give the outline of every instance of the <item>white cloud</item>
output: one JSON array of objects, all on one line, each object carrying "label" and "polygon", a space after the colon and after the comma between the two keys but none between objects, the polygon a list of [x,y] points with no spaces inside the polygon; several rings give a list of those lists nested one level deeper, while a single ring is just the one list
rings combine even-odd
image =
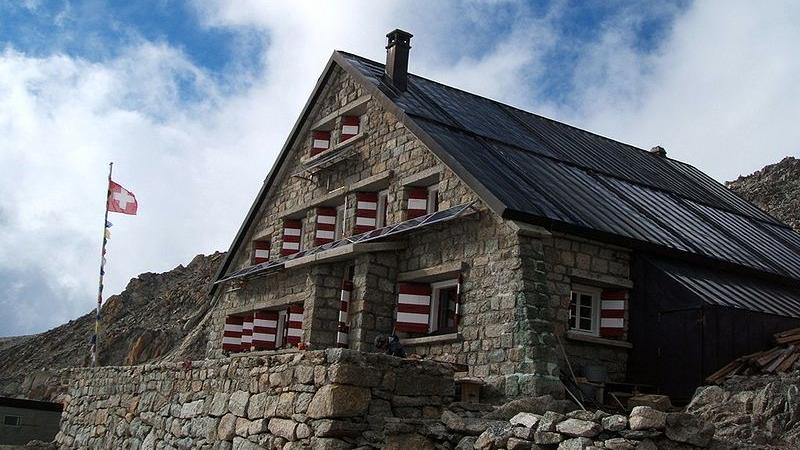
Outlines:
[{"label": "white cloud", "polygon": [[[0,333],[42,330],[94,307],[106,164],[115,160],[115,180],[136,193],[141,205],[139,217],[114,216],[106,294],[120,292],[129,278],[141,272],[167,270],[201,252],[226,249],[332,50],[338,48],[382,61],[384,34],[396,26],[413,32],[411,70],[434,79],[558,118],[645,147],[662,143],[672,156],[697,165],[720,179],[728,179],[797,152],[800,65],[792,45],[800,40],[800,10],[795,5],[698,2],[679,15],[653,53],[644,53],[633,40],[645,13],[632,8],[603,25],[602,39],[588,45],[570,39],[558,30],[567,6],[560,4],[546,11],[534,11],[501,2],[408,2],[388,4],[373,2],[246,2],[197,3],[204,26],[229,28],[265,41],[264,73],[233,74],[217,81],[171,46],[138,40],[116,57],[99,64],[61,55],[34,57],[8,49],[0,54],[0,306],[15,317],[2,323]],[[576,69],[548,65],[549,57],[563,49],[577,52]],[[544,80],[564,80],[566,102],[554,103]],[[510,19],[510,28],[498,30],[492,25],[498,4]]]}]

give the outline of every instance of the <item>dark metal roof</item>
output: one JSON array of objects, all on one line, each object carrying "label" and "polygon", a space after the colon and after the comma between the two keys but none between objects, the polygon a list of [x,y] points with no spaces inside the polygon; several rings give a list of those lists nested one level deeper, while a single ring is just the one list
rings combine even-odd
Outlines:
[{"label": "dark metal roof", "polygon": [[411,74],[407,90],[399,94],[383,82],[383,65],[354,55],[338,52],[344,62],[365,81],[373,85],[407,116],[407,124],[431,138],[438,156],[443,151],[447,162],[456,162],[460,167],[452,168],[480,194],[489,194],[497,200],[503,216],[591,231],[676,252],[714,259],[795,280],[800,279],[800,235],[690,165],[527,112]]},{"label": "dark metal roof", "polygon": [[727,307],[791,317],[800,317],[800,291],[788,288],[782,285],[747,277],[743,277],[717,270],[711,270],[687,263],[651,258],[650,262],[669,277],[698,297],[705,303],[709,305]]}]

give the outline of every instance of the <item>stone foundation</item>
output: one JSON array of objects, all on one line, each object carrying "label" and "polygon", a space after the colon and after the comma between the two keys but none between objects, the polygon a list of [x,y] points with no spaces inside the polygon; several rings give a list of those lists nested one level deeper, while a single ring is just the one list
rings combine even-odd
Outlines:
[{"label": "stone foundation", "polygon": [[451,366],[429,361],[405,360],[379,354],[371,354],[343,349],[248,356],[195,362],[193,367],[171,364],[68,370],[72,379],[66,396],[61,428],[56,440],[60,448],[177,449],[241,449],[350,448],[361,445],[383,447],[386,442],[384,427],[387,418],[438,418],[455,393]]}]

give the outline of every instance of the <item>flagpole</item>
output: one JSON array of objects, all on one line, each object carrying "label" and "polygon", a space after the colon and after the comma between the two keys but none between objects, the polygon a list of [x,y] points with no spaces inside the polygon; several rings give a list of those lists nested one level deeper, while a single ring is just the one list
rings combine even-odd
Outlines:
[{"label": "flagpole", "polygon": [[110,162],[105,203],[105,207],[102,244],[101,252],[99,276],[99,281],[94,334],[92,338],[92,366],[97,366],[98,360],[98,349],[100,318],[100,314],[102,302],[103,287],[104,269],[105,262],[106,246],[108,239],[108,212],[108,202],[111,194],[110,189],[111,179],[113,168],[113,162]]}]

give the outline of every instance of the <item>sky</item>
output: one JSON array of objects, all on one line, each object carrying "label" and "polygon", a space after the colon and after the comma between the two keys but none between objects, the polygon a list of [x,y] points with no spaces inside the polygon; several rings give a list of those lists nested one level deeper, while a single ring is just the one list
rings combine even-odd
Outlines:
[{"label": "sky", "polygon": [[185,1],[162,0],[114,1],[0,0],[0,336],[39,333],[90,311],[95,304],[108,162],[114,161],[114,180],[135,193],[139,202],[138,216],[111,215],[112,237],[109,243],[105,297],[122,291],[130,279],[143,272],[161,272],[189,262],[196,254],[226,250],[334,48],[384,61],[386,32],[398,27],[413,33],[409,71],[644,148],[662,145],[671,157],[693,164],[719,181],[731,180],[791,155],[800,156],[800,64],[795,43],[800,42],[800,3],[792,1],[604,2],[536,1],[345,1],[341,2]]}]

